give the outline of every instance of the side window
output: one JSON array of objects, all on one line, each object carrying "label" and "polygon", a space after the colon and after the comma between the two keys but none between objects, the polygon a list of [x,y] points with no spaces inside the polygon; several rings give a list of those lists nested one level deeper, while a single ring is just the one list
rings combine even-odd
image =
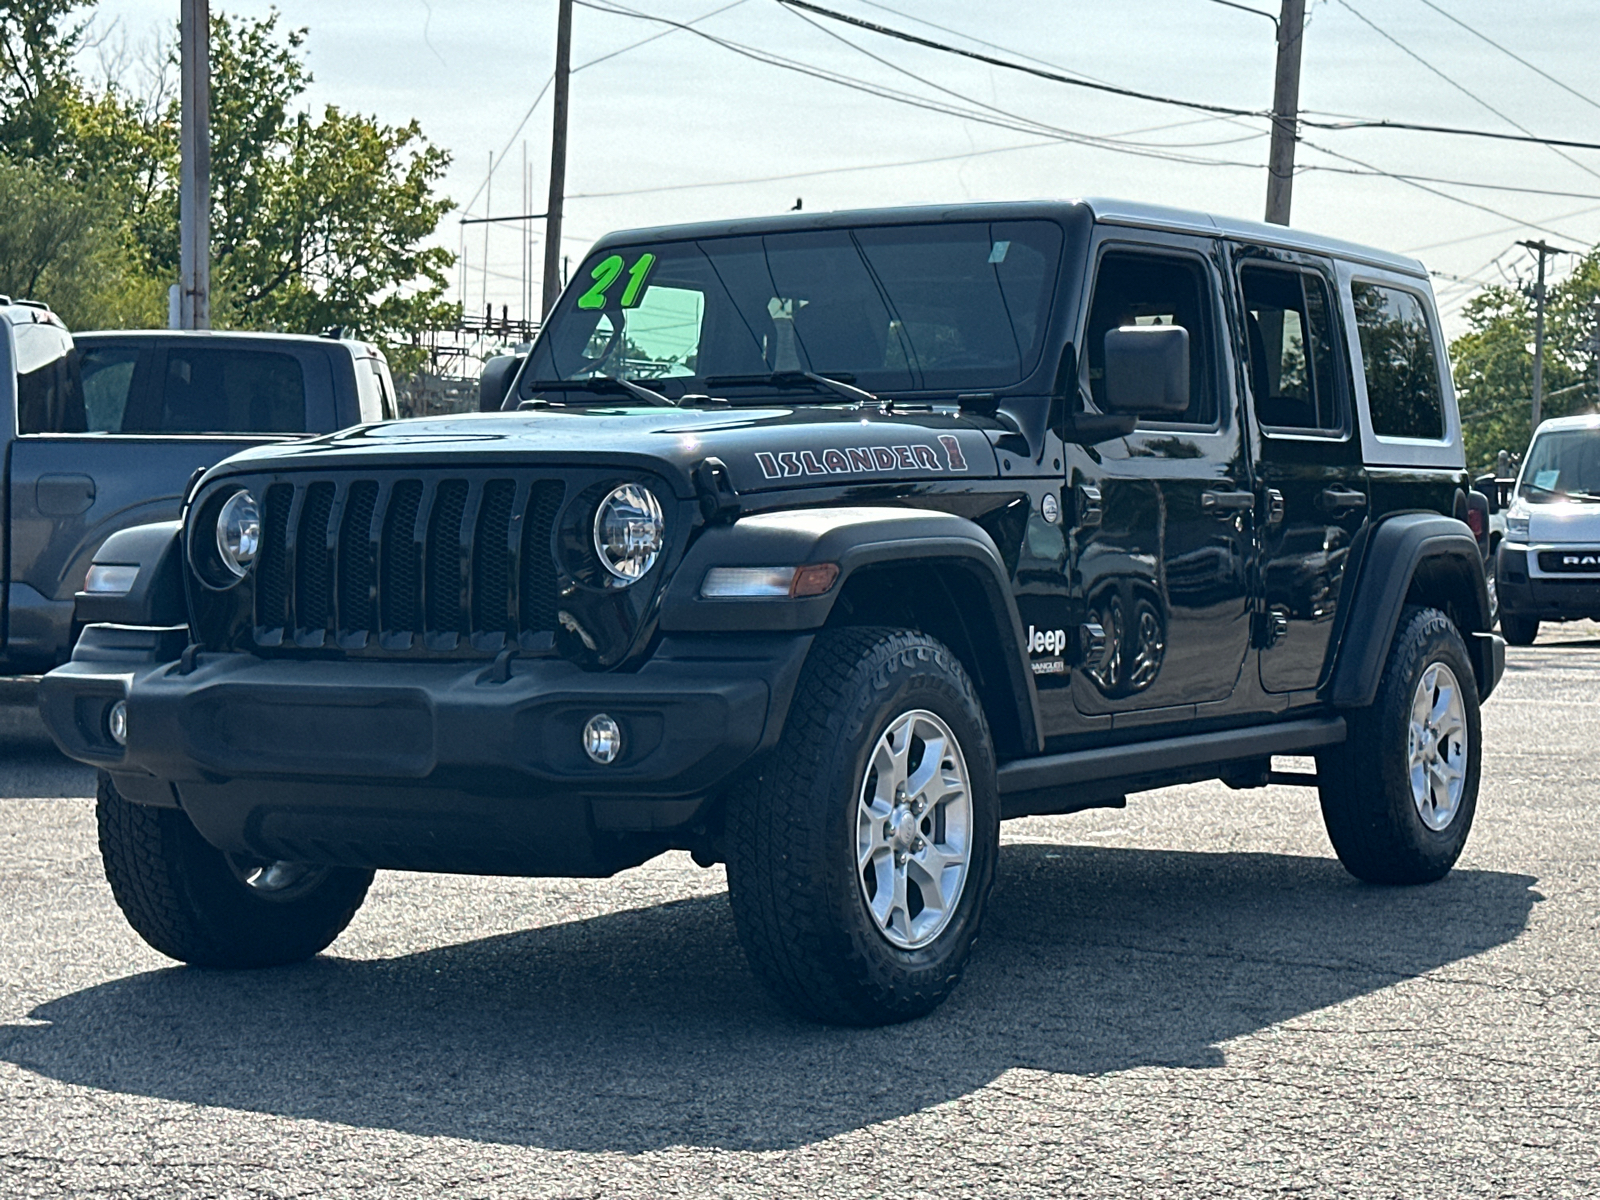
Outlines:
[{"label": "side window", "polygon": [[121,432],[135,370],[140,352],[136,347],[100,346],[80,351],[81,368],[88,432]]},{"label": "side window", "polygon": [[[380,401],[380,414],[371,420],[393,420],[398,417],[396,403],[385,367],[377,359],[368,359],[367,363],[374,377]],[[370,419],[363,412],[363,421]]]},{"label": "side window", "polygon": [[1113,251],[1101,257],[1089,317],[1085,349],[1091,397],[1102,412],[1105,408],[1104,347],[1106,333],[1123,326],[1161,324],[1182,326],[1188,331],[1190,344],[1191,400],[1189,410],[1173,420],[1178,424],[1215,425],[1218,412],[1211,314],[1213,292],[1201,263],[1185,257]]},{"label": "side window", "polygon": [[12,326],[17,370],[17,428],[21,434],[85,432],[86,423],[79,357],[69,334],[56,326],[42,323],[20,323]]},{"label": "side window", "polygon": [[1265,427],[1286,430],[1340,433],[1346,428],[1335,368],[1337,349],[1327,285],[1320,275],[1309,271],[1247,265],[1241,272],[1251,387],[1257,420]]},{"label": "side window", "polygon": [[305,381],[301,364],[294,356],[278,352],[179,346],[169,350],[158,408],[125,421],[124,432],[196,433],[297,433],[306,431]]},{"label": "side window", "polygon": [[1364,366],[1369,408],[1374,433],[1380,437],[1440,440],[1445,436],[1443,401],[1438,362],[1424,304],[1418,296],[1396,288],[1357,281],[1351,287]]}]

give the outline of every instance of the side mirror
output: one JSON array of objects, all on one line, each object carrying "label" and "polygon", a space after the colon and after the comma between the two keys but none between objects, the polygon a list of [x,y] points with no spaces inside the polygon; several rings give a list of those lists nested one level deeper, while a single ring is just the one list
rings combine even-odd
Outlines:
[{"label": "side mirror", "polygon": [[1500,499],[1500,487],[1494,475],[1490,473],[1481,476],[1473,481],[1473,490],[1486,498],[1489,516],[1498,512],[1501,506]]},{"label": "side mirror", "polygon": [[1107,407],[1111,413],[1138,416],[1170,416],[1187,412],[1190,401],[1189,334],[1184,327],[1173,325],[1135,326],[1112,329],[1105,334],[1104,378]]},{"label": "side mirror", "polygon": [[523,360],[523,356],[512,354],[493,357],[486,362],[480,372],[478,412],[500,412],[510,384]]}]

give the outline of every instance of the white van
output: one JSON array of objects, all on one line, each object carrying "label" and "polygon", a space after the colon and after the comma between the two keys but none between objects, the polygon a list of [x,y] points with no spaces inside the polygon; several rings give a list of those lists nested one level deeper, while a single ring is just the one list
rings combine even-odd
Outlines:
[{"label": "white van", "polygon": [[1497,563],[1500,623],[1503,635],[1511,645],[1532,645],[1541,622],[1588,618],[1600,620],[1600,414],[1551,419],[1540,425],[1526,454],[1506,516],[1506,531],[1499,548]]}]

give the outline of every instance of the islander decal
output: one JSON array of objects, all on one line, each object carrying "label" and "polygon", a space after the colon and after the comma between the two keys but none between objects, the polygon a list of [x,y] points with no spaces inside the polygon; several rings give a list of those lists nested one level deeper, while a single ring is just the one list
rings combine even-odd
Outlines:
[{"label": "islander decal", "polygon": [[955,435],[939,435],[938,440],[944,452],[944,463],[932,446],[925,444],[865,447],[830,448],[820,451],[756,452],[755,457],[766,479],[811,475],[835,475],[865,472],[926,470],[962,472],[969,469]]}]

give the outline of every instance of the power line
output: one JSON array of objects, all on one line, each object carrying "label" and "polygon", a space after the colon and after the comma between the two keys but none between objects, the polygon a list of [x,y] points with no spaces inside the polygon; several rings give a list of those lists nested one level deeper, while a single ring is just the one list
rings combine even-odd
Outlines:
[{"label": "power line", "polygon": [[[1430,250],[1457,245],[1524,229],[1527,225],[1520,220],[1511,225],[1500,227],[1477,234],[1463,236],[1409,248],[1402,252],[1408,254],[1415,254]],[[1546,219],[1553,221],[1563,221],[1600,212],[1600,206],[1589,206]]]},{"label": "power line", "polygon": [[[1060,83],[1135,99],[1235,117],[1268,118],[1270,112],[1211,104],[1136,90],[1067,75],[961,48],[865,20],[803,0],[776,0],[779,3],[902,41]],[[1526,133],[1517,134],[1363,117],[1347,117],[1331,122],[1311,120],[1302,114],[1299,124],[1332,132],[1358,128],[1387,129],[1467,136],[1571,148],[1600,150],[1600,143],[1545,137]]]},{"label": "power line", "polygon": [[[679,30],[669,28],[613,51],[590,60],[572,69],[573,74],[639,48],[647,44],[671,35]],[[744,4],[748,0],[731,0],[733,1],[687,23],[692,26]]]},{"label": "power line", "polygon": [[[1435,196],[1511,221],[1519,221],[1513,215],[1443,191],[1410,178],[1382,170],[1367,162],[1307,141],[1302,138],[1300,143],[1311,149],[1338,159],[1351,163]],[[1520,221],[1515,228],[1530,228],[1559,237],[1571,240],[1584,240],[1573,235],[1532,222]]]},{"label": "power line", "polygon": [[[1531,131],[1511,117],[1489,103],[1402,43],[1359,11],[1347,0],[1337,0],[1340,4],[1370,28],[1436,76],[1491,113],[1505,121],[1526,135],[1532,136]],[[1550,145],[1551,151],[1581,170],[1600,178],[1600,173],[1580,162],[1556,146]]]},{"label": "power line", "polygon": [[1135,99],[1189,108],[1194,110],[1239,117],[1264,117],[1270,115],[1261,111],[1184,100],[1136,90],[1083,78],[1074,78],[1059,72],[999,58],[932,40],[919,35],[885,26],[817,5],[805,0],[777,0],[781,5],[808,11],[820,16],[898,40],[1056,82]]},{"label": "power line", "polygon": [[[495,161],[502,164],[512,146],[555,81],[555,74],[553,71],[530,105]],[[668,29],[615,51],[584,63],[573,70],[578,71],[628,52],[650,42],[674,33],[677,29]],[[684,27],[692,26],[746,2],[746,0],[732,0],[734,1],[685,23]],[[461,209],[464,215],[469,213],[472,206],[490,183],[495,167],[491,167],[490,174]]]},{"label": "power line", "polygon": [[1593,107],[1600,108],[1600,103],[1550,74],[1449,12],[1430,0],[1419,0],[1427,7],[1545,79]]},{"label": "power line", "polygon": [[[503,163],[511,147],[554,82],[555,75],[553,71],[527,110],[495,162]],[[470,213],[472,205],[490,184],[495,168],[491,163],[490,171],[485,180],[461,208],[463,214]]]},{"label": "power line", "polygon": [[[1064,129],[1022,117],[1008,118],[950,104],[835,72],[713,35],[702,30],[690,29],[695,35],[740,55],[770,65],[917,108],[1016,132],[1051,135],[1062,141],[1188,165],[1225,166],[1259,170],[1262,164],[1177,153],[1164,149],[1158,144],[1124,142]],[[574,0],[581,6],[605,12],[687,28],[683,23],[615,3],[595,0]]]},{"label": "power line", "polygon": [[1245,4],[1239,3],[1234,0],[1211,0],[1211,2],[1268,19],[1274,24],[1275,30],[1279,25],[1278,17],[1269,12],[1258,9]]},{"label": "power line", "polygon": [[1425,176],[1406,173],[1315,165],[1309,165],[1298,168],[1297,173],[1313,171],[1358,176],[1377,176],[1400,180],[1432,183],[1450,186],[1563,198],[1588,199],[1600,201],[1600,193],[1589,193],[1525,187]]},{"label": "power line", "polygon": [[663,185],[623,190],[572,194],[569,199],[594,199],[627,197],[665,192],[751,185],[775,182],[782,182],[830,175],[938,164],[1016,151],[1061,146],[1061,140],[1053,138],[1042,141],[934,157],[885,163],[875,163],[786,173],[740,179]]},{"label": "power line", "polygon": [[[818,169],[735,179],[659,185],[599,192],[569,194],[569,199],[600,199],[628,197],[666,192],[752,185],[796,180],[832,175],[940,164],[1026,150],[1060,147],[1064,144],[1061,139],[1053,137],[1046,140],[923,158]],[[1121,138],[1216,121],[1221,118],[1205,117],[1197,119],[1132,129],[1106,136]]]},{"label": "power line", "polygon": [[[788,8],[792,14],[812,27],[879,64],[936,91],[1010,119],[1032,122],[1031,118],[984,102],[936,83],[869,50],[844,36],[825,27],[796,8]],[[1248,137],[1202,143],[1201,146],[1226,145],[1259,138],[1265,134],[1254,132]],[[1066,132],[1053,127],[1040,123],[1041,127],[1056,132]],[[1180,148],[1164,142],[1160,148]]]}]

